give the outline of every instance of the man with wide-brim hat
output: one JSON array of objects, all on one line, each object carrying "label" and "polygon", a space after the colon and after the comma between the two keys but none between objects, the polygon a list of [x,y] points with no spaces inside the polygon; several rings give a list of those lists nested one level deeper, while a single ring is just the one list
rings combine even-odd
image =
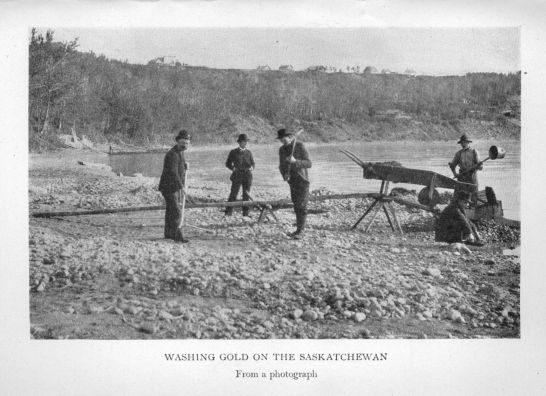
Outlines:
[{"label": "man with wide-brim hat", "polygon": [[[459,182],[470,183],[474,185],[474,192],[477,192],[478,188],[478,184],[477,171],[483,168],[480,163],[480,159],[478,151],[471,147],[470,148],[471,139],[467,134],[463,134],[460,138],[457,143],[461,145],[461,150],[457,151],[453,159],[449,164],[454,176]],[[458,189],[454,192],[457,193]],[[459,168],[457,173],[457,167]]]},{"label": "man with wide-brim hat", "polygon": [[471,193],[464,191],[460,191],[454,195],[454,197],[448,206],[442,212],[436,221],[435,228],[435,241],[442,242],[455,243],[460,242],[472,245],[483,245],[478,232],[474,224],[470,221],[466,215],[466,208],[471,200]]},{"label": "man with wide-brim hat", "polygon": [[[247,135],[243,133],[238,136],[237,142],[240,147],[231,150],[226,161],[225,166],[232,171],[230,178],[232,184],[230,194],[228,198],[228,202],[233,202],[237,200],[237,196],[242,186],[242,193],[243,201],[247,201],[251,200],[250,191],[253,177],[252,172],[255,168],[255,164],[253,156],[251,152],[247,147],[249,139]],[[244,217],[249,217],[250,206],[243,206],[242,213]],[[233,207],[226,207],[225,211],[225,215],[228,216],[232,215]]]},{"label": "man with wide-brim hat", "polygon": [[172,239],[178,242],[189,242],[183,235],[180,225],[182,214],[179,203],[181,194],[185,194],[185,178],[188,165],[185,159],[184,152],[189,148],[191,136],[187,130],[181,130],[175,138],[176,144],[165,154],[163,169],[158,188],[165,200],[166,205],[164,235],[165,239]]},{"label": "man with wide-brim hat", "polygon": [[311,168],[312,164],[307,151],[304,145],[301,141],[296,141],[294,134],[284,128],[277,130],[277,138],[282,144],[279,150],[279,169],[284,180],[289,183],[291,199],[294,205],[294,210],[296,217],[296,230],[288,235],[295,239],[301,239],[305,230],[306,226],[307,206],[309,198],[309,190],[310,182],[307,168]]}]

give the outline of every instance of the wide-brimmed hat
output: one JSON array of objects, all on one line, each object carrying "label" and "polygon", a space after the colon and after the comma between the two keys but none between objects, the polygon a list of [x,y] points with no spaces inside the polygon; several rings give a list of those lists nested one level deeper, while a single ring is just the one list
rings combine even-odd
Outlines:
[{"label": "wide-brimmed hat", "polygon": [[175,138],[176,141],[180,141],[178,140],[183,139],[190,140],[191,138],[191,137],[188,131],[184,130],[181,130]]},{"label": "wide-brimmed hat", "polygon": [[237,142],[241,142],[244,141],[248,142],[249,140],[249,139],[246,134],[242,133],[244,134],[240,134],[237,140]]},{"label": "wide-brimmed hat", "polygon": [[471,200],[471,195],[469,192],[465,191],[459,191],[456,196],[456,197],[458,200],[469,201]]},{"label": "wide-brimmed hat", "polygon": [[472,141],[469,136],[468,136],[465,134],[463,134],[460,138],[458,142],[457,143],[459,144],[463,142],[470,142],[468,143],[472,142]]},{"label": "wide-brimmed hat", "polygon": [[293,134],[289,132],[284,128],[277,130],[277,139],[281,139],[288,136],[292,136]]}]

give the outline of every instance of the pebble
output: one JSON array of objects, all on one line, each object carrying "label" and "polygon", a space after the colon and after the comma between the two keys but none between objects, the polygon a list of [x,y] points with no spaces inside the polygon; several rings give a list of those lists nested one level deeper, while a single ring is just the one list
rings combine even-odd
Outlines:
[{"label": "pebble", "polygon": [[299,309],[295,309],[292,313],[293,320],[294,319],[298,319],[302,316],[303,312],[303,310]]},{"label": "pebble", "polygon": [[103,312],[103,308],[101,306],[93,305],[89,305],[87,308],[87,313],[90,314],[102,313]]},{"label": "pebble", "polygon": [[170,320],[174,319],[174,316],[168,312],[163,310],[159,312],[159,318],[165,320]]},{"label": "pebble", "polygon": [[449,314],[449,319],[455,322],[460,323],[465,323],[465,321],[461,313],[457,310],[451,310]]},{"label": "pebble", "polygon": [[312,310],[307,310],[301,315],[301,319],[305,321],[313,321],[318,319],[318,313]]},{"label": "pebble", "polygon": [[150,322],[145,322],[141,324],[140,325],[138,329],[142,332],[149,334],[155,334],[158,330],[158,326],[156,323]]},{"label": "pebble", "polygon": [[463,253],[468,255],[471,254],[471,250],[465,245],[461,243],[455,243],[451,245],[451,248],[454,252],[459,253]]},{"label": "pebble", "polygon": [[363,337],[361,338],[369,339],[371,337],[371,333],[367,328],[363,328],[360,332],[360,335]]},{"label": "pebble", "polygon": [[365,320],[366,319],[366,315],[365,314],[361,312],[357,312],[354,316],[353,318],[355,322],[359,323]]},{"label": "pebble", "polygon": [[133,306],[129,306],[126,310],[126,312],[132,315],[137,315],[142,309],[141,307]]},{"label": "pebble", "polygon": [[430,267],[423,271],[424,276],[425,275],[429,275],[435,277],[439,277],[441,276],[441,272],[438,268]]},{"label": "pebble", "polygon": [[422,312],[423,317],[428,318],[432,318],[433,316],[432,312],[428,310]]}]

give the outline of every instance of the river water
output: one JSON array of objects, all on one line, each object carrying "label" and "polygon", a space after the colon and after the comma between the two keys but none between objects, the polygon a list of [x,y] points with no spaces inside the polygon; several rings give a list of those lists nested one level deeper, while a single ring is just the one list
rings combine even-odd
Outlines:
[{"label": "river water", "polygon": [[[361,168],[342,153],[340,149],[350,150],[366,162],[399,161],[404,167],[430,170],[451,177],[451,172],[448,166],[459,146],[454,142],[360,142],[330,144],[306,144],[313,164],[310,170],[311,190],[324,186],[331,191],[343,193],[360,192],[378,192],[381,181],[363,179]],[[482,191],[487,185],[493,188],[498,199],[502,201],[505,217],[520,220],[520,141],[489,141],[474,141],[473,145],[480,153],[481,159],[486,158],[491,144],[506,149],[505,159],[491,160],[485,161],[483,171],[479,172],[479,186]],[[237,146],[228,146],[207,148],[203,147],[192,148],[185,154],[190,166],[189,176],[213,182],[217,181],[228,182],[230,171],[224,166],[229,150]],[[254,173],[253,190],[261,190],[269,188],[286,187],[278,171],[278,145],[256,146],[249,144],[248,148],[252,151],[257,166]],[[146,176],[160,176],[162,169],[164,153],[148,153],[144,154],[113,155],[109,157],[109,164],[115,172],[121,172],[125,175],[140,173]],[[403,187],[419,191],[423,187],[414,185],[391,184],[391,187]]]}]

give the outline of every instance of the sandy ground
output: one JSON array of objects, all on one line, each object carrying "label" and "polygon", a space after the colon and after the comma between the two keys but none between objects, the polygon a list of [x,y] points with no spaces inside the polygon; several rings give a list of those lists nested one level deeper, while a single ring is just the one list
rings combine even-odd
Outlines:
[{"label": "sandy ground", "polygon": [[[309,228],[303,240],[293,241],[285,233],[293,230],[294,214],[290,209],[276,211],[278,219],[257,223],[257,212],[251,220],[243,219],[238,211],[226,219],[220,209],[187,209],[185,234],[192,242],[184,245],[163,239],[163,210],[103,215],[29,219],[30,275],[29,279],[31,336],[37,338],[133,339],[138,338],[209,338],[232,339],[293,338],[478,338],[520,337],[520,265],[518,256],[503,255],[501,251],[519,245],[519,233],[512,230],[484,231],[490,243],[480,249],[434,242],[432,214],[395,205],[405,234],[393,234],[381,213],[369,232],[363,232],[364,224],[351,232],[351,226],[371,202],[367,200],[349,199],[310,204]],[[77,165],[86,156],[75,150],[53,154],[31,155],[29,163],[29,193],[30,211],[71,210],[164,204],[155,178],[116,176],[105,168]],[[196,200],[224,199],[230,189],[228,183],[207,185],[195,179],[188,193]],[[287,190],[271,191],[254,199],[288,198]],[[319,186],[311,186],[316,194],[328,192]]]}]

